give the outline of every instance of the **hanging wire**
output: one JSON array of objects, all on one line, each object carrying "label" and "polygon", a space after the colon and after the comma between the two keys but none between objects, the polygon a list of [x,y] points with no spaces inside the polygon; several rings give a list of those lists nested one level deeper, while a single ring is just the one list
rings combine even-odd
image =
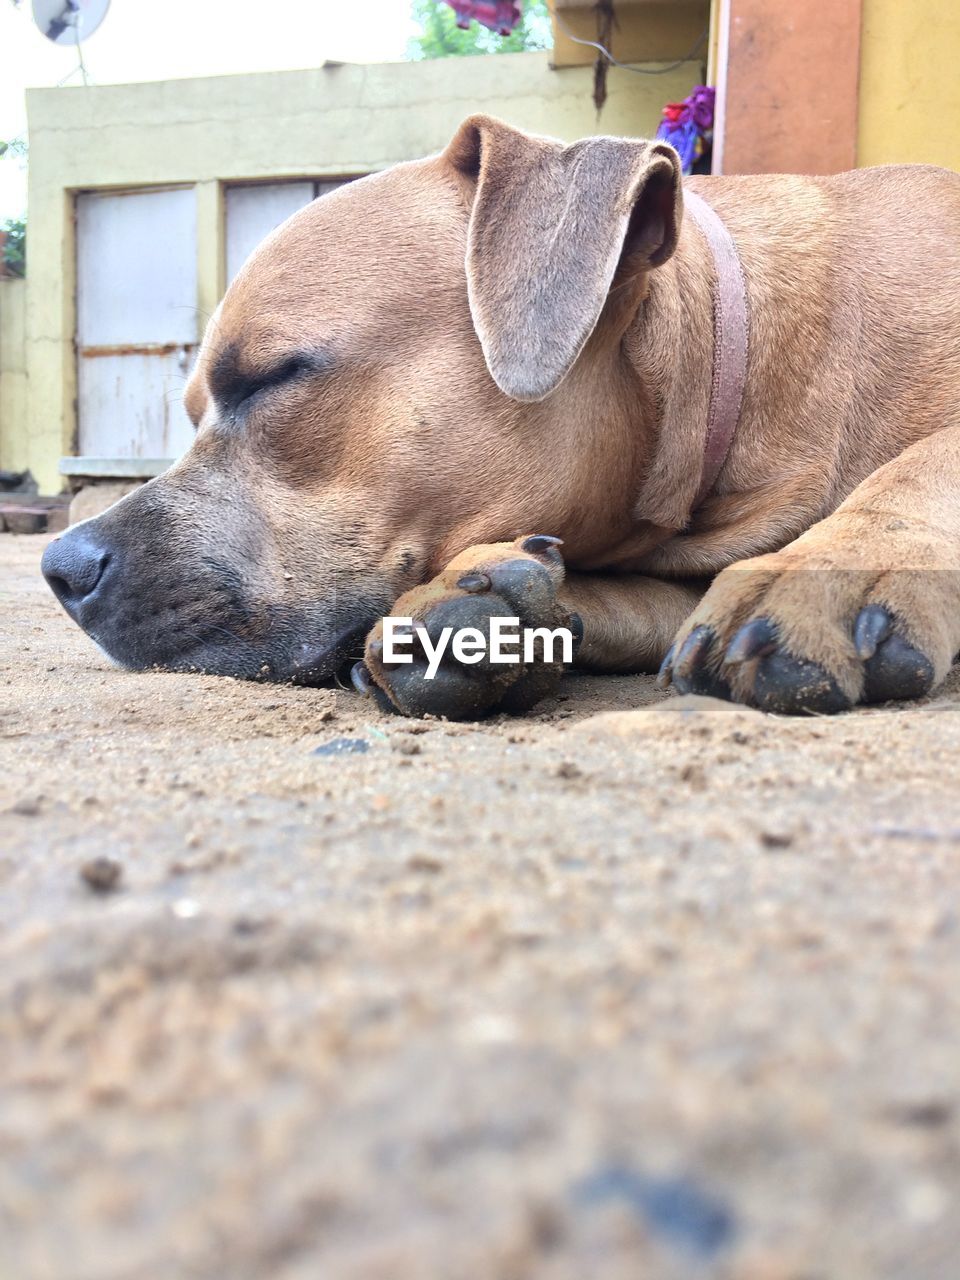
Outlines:
[{"label": "hanging wire", "polygon": [[615,58],[602,43],[578,37],[573,34],[565,20],[556,9],[554,4],[547,0],[547,9],[555,20],[565,36],[574,43],[596,49],[613,65],[622,69],[642,75],[662,75],[673,71],[692,59],[706,41],[709,33],[709,22],[695,43],[685,55],[678,60],[668,65],[655,68],[644,68],[622,62]]},{"label": "hanging wire", "polygon": [[[74,67],[51,87],[56,88],[62,87],[80,71],[85,87],[89,87],[88,77],[83,57],[81,42],[78,37],[77,43],[78,57],[78,65]],[[6,139],[7,145],[6,151],[0,154],[8,154],[15,148],[17,144],[26,141],[28,130],[24,129],[12,139]]]},{"label": "hanging wire", "polygon": [[78,68],[81,74],[84,87],[88,87],[88,78],[83,55],[82,41],[80,40],[78,31],[77,45],[78,59]]}]

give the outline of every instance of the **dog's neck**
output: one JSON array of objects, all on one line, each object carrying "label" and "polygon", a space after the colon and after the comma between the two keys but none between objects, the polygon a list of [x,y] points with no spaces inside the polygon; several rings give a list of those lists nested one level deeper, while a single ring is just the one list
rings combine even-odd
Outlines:
[{"label": "dog's neck", "polygon": [[648,275],[644,297],[622,341],[624,356],[643,384],[645,394],[637,398],[636,426],[645,444],[633,515],[636,520],[676,532],[684,528],[700,494],[713,380],[714,340],[713,317],[713,273],[704,259],[709,252],[693,220],[685,218],[676,252],[666,264]]}]

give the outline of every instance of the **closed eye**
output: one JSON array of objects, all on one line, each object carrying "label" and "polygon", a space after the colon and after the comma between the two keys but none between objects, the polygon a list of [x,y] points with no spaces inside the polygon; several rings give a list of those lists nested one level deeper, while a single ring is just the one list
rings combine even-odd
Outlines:
[{"label": "closed eye", "polygon": [[312,371],[310,361],[300,355],[291,357],[260,375],[240,396],[235,402],[234,408],[239,408],[253,398],[268,390],[272,390],[291,382],[303,375]]},{"label": "closed eye", "polygon": [[235,346],[229,346],[222,351],[213,363],[209,377],[209,386],[214,398],[223,410],[236,411],[261,394],[285,386],[308,376],[329,373],[334,365],[334,358],[328,350],[321,348],[291,353],[267,367],[256,371],[248,369],[239,358]]}]

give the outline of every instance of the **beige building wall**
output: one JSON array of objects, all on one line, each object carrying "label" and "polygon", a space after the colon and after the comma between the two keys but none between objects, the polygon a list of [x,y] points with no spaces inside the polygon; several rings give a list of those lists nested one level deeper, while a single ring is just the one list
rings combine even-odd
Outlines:
[{"label": "beige building wall", "polygon": [[26,283],[23,279],[0,278],[0,469],[20,471],[30,465],[24,428],[27,418],[27,390],[25,326]]},{"label": "beige building wall", "polygon": [[116,86],[29,91],[28,96],[30,155],[29,190],[30,264],[27,279],[26,338],[29,391],[26,414],[12,431],[11,456],[28,462],[44,491],[60,489],[59,458],[75,451],[74,264],[73,196],[80,190],[192,182],[198,185],[199,310],[209,314],[221,295],[224,278],[223,184],[252,179],[337,176],[365,173],[441,149],[464,117],[479,110],[495,114],[520,127],[570,140],[597,132],[642,136],[654,133],[663,103],[685,96],[701,76],[700,62],[685,63],[664,75],[648,76],[612,69],[608,84],[608,99],[599,122],[593,106],[591,68],[551,69],[549,54],[519,54],[380,65],[330,65],[314,70]]}]

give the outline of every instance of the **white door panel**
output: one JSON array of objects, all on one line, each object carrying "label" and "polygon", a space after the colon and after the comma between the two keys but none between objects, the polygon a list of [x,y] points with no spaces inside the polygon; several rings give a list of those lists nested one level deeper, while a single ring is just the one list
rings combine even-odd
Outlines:
[{"label": "white door panel", "polygon": [[191,444],[194,433],[182,405],[182,396],[192,357],[190,348],[174,347],[166,351],[150,350],[147,354],[135,349],[120,355],[100,355],[81,359],[79,367],[79,401],[83,408],[81,451],[84,456],[108,458],[135,458],[158,459],[179,457]]},{"label": "white door panel", "polygon": [[350,179],[302,182],[296,181],[232,186],[227,189],[225,202],[226,222],[226,263],[228,283],[234,278],[248,257],[265,237],[294,213],[317,197],[334,190]]},{"label": "white door panel", "polygon": [[177,456],[192,440],[192,430],[182,406],[182,392],[195,352],[198,337],[196,199],[193,187],[117,193],[88,193],[77,197],[77,319],[79,448],[82,455],[116,458],[161,458]]},{"label": "white door panel", "polygon": [[310,181],[228,187],[225,200],[226,222],[226,262],[228,282],[232,280],[255,247],[274,229],[314,198],[314,184]]}]

